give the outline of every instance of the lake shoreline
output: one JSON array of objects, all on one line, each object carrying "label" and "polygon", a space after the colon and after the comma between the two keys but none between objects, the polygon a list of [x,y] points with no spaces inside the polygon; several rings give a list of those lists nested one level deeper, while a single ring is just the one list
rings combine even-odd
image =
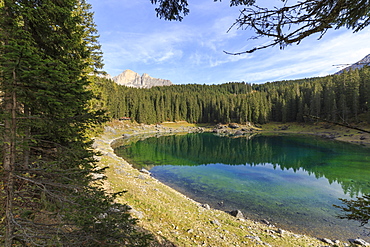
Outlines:
[{"label": "lake shoreline", "polygon": [[[160,243],[168,241],[177,246],[203,246],[197,242],[203,242],[207,246],[243,246],[255,246],[264,243],[271,246],[322,246],[326,244],[312,237],[291,233],[263,223],[237,219],[222,211],[213,209],[206,209],[201,205],[155,179],[134,169],[125,161],[114,154],[111,146],[112,141],[127,136],[133,137],[146,133],[163,135],[164,134],[185,134],[190,132],[213,131],[214,127],[202,127],[191,125],[168,123],[161,125],[135,125],[119,122],[109,124],[102,136],[96,139],[96,148],[103,153],[100,162],[110,166],[107,173],[110,189],[116,191],[123,186],[130,195],[125,198],[121,198],[121,203],[126,203],[134,208],[134,214],[139,220],[140,226],[154,233]],[[255,132],[272,133],[292,133],[293,127],[280,131],[266,131],[256,130]],[[170,199],[158,198],[158,192],[171,195],[172,203],[166,205],[165,201]],[[190,222],[183,223],[175,217],[190,218]],[[165,213],[166,210],[174,211],[176,215],[172,216]],[[196,213],[196,218],[191,218],[189,211]],[[230,130],[230,135],[235,134],[237,128]],[[337,246],[346,246],[346,243],[342,242]],[[214,234],[221,237],[208,238]],[[220,221],[220,225],[211,222]],[[322,132],[312,134],[321,135]],[[141,189],[145,188],[144,195]],[[197,224],[191,221],[202,222]],[[306,132],[298,134],[310,134]],[[227,224],[221,222],[231,222]],[[124,179],[125,183],[121,184]]]}]

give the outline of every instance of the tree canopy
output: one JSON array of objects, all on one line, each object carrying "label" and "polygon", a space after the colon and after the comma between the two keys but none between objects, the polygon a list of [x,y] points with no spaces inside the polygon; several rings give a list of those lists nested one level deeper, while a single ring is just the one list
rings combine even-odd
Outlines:
[{"label": "tree canopy", "polygon": [[[270,8],[263,7],[254,0],[230,0],[230,6],[245,6],[240,10],[240,14],[230,28],[235,28],[244,30],[249,29],[253,31],[256,35],[250,38],[255,39],[265,37],[270,38],[270,42],[260,46],[252,47],[247,50],[236,53],[232,53],[226,52],[227,54],[236,55],[247,53],[251,53],[258,50],[278,45],[282,49],[291,44],[298,44],[304,39],[313,34],[320,34],[319,39],[330,29],[338,29],[342,27],[351,29],[355,32],[361,31],[370,24],[370,5],[368,1],[350,0],[345,1],[341,0],[314,0],[294,1],[282,0],[281,5]],[[188,0],[151,0],[152,4],[160,5],[155,9],[158,17],[167,20],[181,21],[189,13]]]}]

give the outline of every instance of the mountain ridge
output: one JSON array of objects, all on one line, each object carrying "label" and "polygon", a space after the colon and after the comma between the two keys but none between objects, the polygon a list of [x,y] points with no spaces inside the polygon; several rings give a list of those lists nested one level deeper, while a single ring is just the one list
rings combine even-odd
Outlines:
[{"label": "mountain ridge", "polygon": [[358,69],[360,69],[365,66],[370,66],[370,53],[363,58],[357,62],[352,64],[337,72],[334,74],[340,74],[344,72],[344,71],[348,71]]},{"label": "mountain ridge", "polygon": [[120,74],[110,78],[118,84],[130,87],[141,88],[150,88],[156,86],[167,86],[172,85],[172,82],[169,80],[157,78],[154,78],[145,73],[140,76],[139,74],[131,70],[127,69]]}]

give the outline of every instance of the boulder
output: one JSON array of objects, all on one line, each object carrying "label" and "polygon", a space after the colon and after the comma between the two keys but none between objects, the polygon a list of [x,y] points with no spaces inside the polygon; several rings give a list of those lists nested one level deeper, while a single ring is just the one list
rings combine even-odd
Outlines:
[{"label": "boulder", "polygon": [[239,128],[239,125],[236,123],[231,123],[227,126],[230,126],[228,127],[234,129]]},{"label": "boulder", "polygon": [[221,129],[225,127],[220,123],[219,123],[214,127],[217,129]]},{"label": "boulder", "polygon": [[362,239],[358,238],[359,239],[349,239],[350,242],[358,245],[365,246],[370,246],[370,243],[369,243]]},{"label": "boulder", "polygon": [[322,238],[321,241],[328,244],[332,245],[336,245],[335,244],[332,240],[326,238]]},{"label": "boulder", "polygon": [[244,217],[241,211],[239,210],[234,210],[230,212],[230,216],[231,215],[237,218],[244,218]]},{"label": "boulder", "polygon": [[149,175],[151,175],[151,173],[147,170],[143,168],[139,171],[142,173]]}]

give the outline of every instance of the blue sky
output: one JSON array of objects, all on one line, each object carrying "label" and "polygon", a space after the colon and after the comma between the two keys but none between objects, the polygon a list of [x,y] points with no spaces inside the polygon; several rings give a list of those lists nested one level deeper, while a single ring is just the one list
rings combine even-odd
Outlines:
[{"label": "blue sky", "polygon": [[[116,76],[125,70],[130,69],[140,74],[146,73],[153,77],[171,80],[175,84],[217,84],[229,82],[236,82],[261,83],[281,80],[306,78],[332,74],[341,69],[332,65],[355,63],[370,53],[370,27],[354,34],[351,30],[343,29],[329,31],[320,41],[317,35],[304,40],[298,45],[293,45],[281,50],[277,47],[268,48],[249,54],[238,56],[227,55],[222,51],[239,52],[263,44],[268,40],[248,40],[254,34],[248,30],[233,30],[226,32],[238,16],[239,7],[229,7],[229,1],[215,2],[211,0],[189,0],[190,13],[182,22],[166,21],[156,17],[155,6],[151,4],[149,0],[87,0],[92,6],[95,22],[99,31],[105,65],[104,70],[112,76]],[[269,0],[270,4],[277,3],[281,0]]]}]

